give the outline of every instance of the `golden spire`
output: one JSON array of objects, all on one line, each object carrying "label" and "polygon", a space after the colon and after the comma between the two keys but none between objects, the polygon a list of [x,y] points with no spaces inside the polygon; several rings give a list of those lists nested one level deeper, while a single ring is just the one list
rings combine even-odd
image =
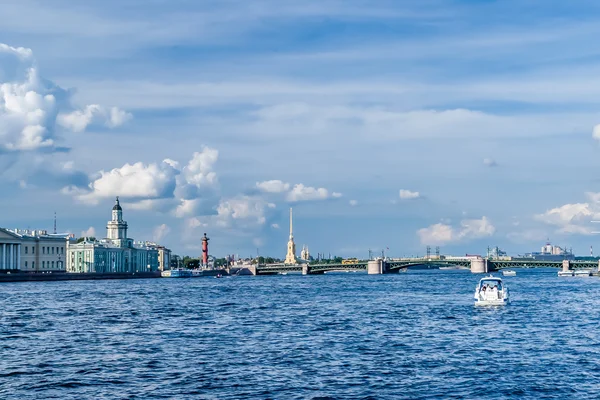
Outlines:
[{"label": "golden spire", "polygon": [[290,208],[290,239],[294,238],[293,237],[293,230],[292,226],[293,222],[292,213],[292,208]]}]

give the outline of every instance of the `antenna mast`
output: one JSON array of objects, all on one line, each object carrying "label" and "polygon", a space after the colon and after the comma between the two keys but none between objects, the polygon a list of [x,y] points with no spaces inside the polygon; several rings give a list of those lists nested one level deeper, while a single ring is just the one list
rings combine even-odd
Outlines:
[{"label": "antenna mast", "polygon": [[54,220],[53,233],[56,234],[57,234],[57,225],[56,216],[56,212],[54,212]]}]

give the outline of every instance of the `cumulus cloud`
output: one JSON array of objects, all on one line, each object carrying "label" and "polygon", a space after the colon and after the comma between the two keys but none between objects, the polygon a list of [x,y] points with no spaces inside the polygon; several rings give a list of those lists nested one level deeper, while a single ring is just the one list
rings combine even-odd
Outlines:
[{"label": "cumulus cloud", "polygon": [[279,224],[275,223],[271,224],[271,227],[274,229],[278,229],[280,228]]},{"label": "cumulus cloud", "polygon": [[131,164],[126,164],[119,168],[115,168],[109,171],[99,171],[99,178],[89,184],[90,192],[79,196],[82,201],[96,204],[99,199],[104,198],[111,198],[117,196],[121,196],[126,199],[138,199],[142,200],[163,198],[172,196],[176,184],[175,177],[179,172],[167,163],[155,164],[145,164],[141,162]]},{"label": "cumulus cloud", "polygon": [[11,151],[36,151],[54,152],[62,149],[58,144],[64,139],[56,127],[61,127],[76,131],[80,131],[97,120],[110,127],[115,127],[125,122],[131,115],[116,108],[105,108],[97,105],[85,107],[82,111],[75,109],[71,102],[71,93],[40,77],[31,49],[13,47],[0,43],[0,150]]},{"label": "cumulus cloud", "polygon": [[422,244],[427,244],[436,245],[475,239],[492,236],[496,229],[485,215],[480,219],[468,219],[462,220],[459,227],[454,227],[448,224],[442,223],[438,223],[425,228],[419,229],[417,233]]},{"label": "cumulus cloud", "polygon": [[[600,208],[597,203],[589,202],[584,203],[578,203],[568,204],[550,209],[543,213],[535,215],[534,219],[549,225],[556,227],[558,232],[569,234],[582,234],[587,235],[592,234],[593,230],[590,225],[591,221],[600,219]],[[589,193],[588,197],[593,200],[598,198],[597,194]]]},{"label": "cumulus cloud", "polygon": [[399,194],[400,199],[405,200],[415,199],[420,197],[420,193],[411,191],[410,190],[400,189]]},{"label": "cumulus cloud", "polygon": [[78,188],[71,186],[63,189],[63,193],[72,195],[82,202],[90,204],[97,204],[100,200],[120,196],[126,204],[133,209],[146,210],[173,211],[176,217],[193,216],[198,213],[205,215],[213,213],[219,199],[215,192],[218,181],[214,166],[218,158],[218,151],[212,148],[204,147],[201,152],[195,152],[189,162],[182,168],[180,163],[171,159],[166,159],[159,163],[141,163],[127,164],[109,171],[99,171],[86,188]]},{"label": "cumulus cloud", "polygon": [[493,167],[497,166],[497,162],[493,159],[489,158],[484,158],[483,163],[485,166],[489,167]]},{"label": "cumulus cloud", "polygon": [[170,227],[163,223],[155,228],[153,232],[153,238],[154,242],[160,242],[166,235],[170,233],[171,230]]},{"label": "cumulus cloud", "polygon": [[268,180],[270,181],[257,182],[256,187],[260,190],[267,193],[282,193],[288,191],[290,187],[289,183],[282,182],[281,180]]},{"label": "cumulus cloud", "polygon": [[96,237],[96,232],[94,227],[90,227],[86,230],[81,232],[81,237]]},{"label": "cumulus cloud", "polygon": [[349,200],[349,204],[352,206],[356,206],[358,205],[358,201],[356,200]]}]

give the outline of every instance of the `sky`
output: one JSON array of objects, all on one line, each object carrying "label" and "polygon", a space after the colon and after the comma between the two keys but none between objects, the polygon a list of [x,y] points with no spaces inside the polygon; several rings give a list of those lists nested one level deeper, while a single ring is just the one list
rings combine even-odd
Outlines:
[{"label": "sky", "polygon": [[228,254],[286,257],[289,207],[294,209],[294,235],[298,250],[306,244],[311,252],[365,258],[370,250],[397,257],[424,254],[428,245],[446,254],[485,254],[487,246],[497,246],[514,255],[537,250],[548,240],[586,256],[594,245],[600,254],[600,227],[592,221],[600,220],[600,54],[600,3],[593,1],[342,0],[294,1],[82,0],[18,1],[0,2],[0,205],[0,227],[51,230],[56,211],[58,231],[104,238],[114,199],[119,195],[132,239],[157,241],[181,255],[199,256],[204,231],[210,238],[210,253],[218,257]]}]

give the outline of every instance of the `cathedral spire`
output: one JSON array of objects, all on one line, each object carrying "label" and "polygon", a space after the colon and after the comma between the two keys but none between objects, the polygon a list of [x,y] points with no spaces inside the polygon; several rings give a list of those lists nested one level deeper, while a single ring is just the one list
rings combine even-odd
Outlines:
[{"label": "cathedral spire", "polygon": [[287,248],[287,252],[286,257],[284,263],[287,264],[296,264],[297,262],[296,255],[295,254],[296,249],[293,236],[292,216],[293,216],[292,212],[292,208],[290,208],[290,234],[288,243]]},{"label": "cathedral spire", "polygon": [[292,208],[290,208],[290,215],[289,213],[290,222],[289,227],[290,225],[290,234],[289,236],[291,241],[293,238],[293,223]]}]

